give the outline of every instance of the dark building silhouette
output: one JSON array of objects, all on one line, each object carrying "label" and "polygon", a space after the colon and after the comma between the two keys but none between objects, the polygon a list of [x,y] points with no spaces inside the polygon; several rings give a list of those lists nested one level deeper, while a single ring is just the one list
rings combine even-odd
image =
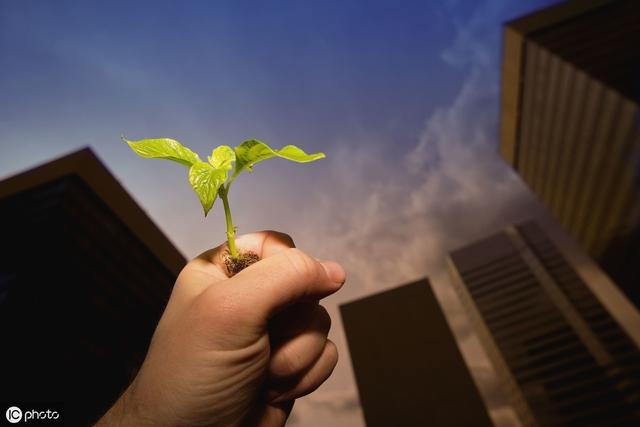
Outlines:
[{"label": "dark building silhouette", "polygon": [[634,302],[640,307],[640,56],[640,3],[636,0],[582,0],[565,2],[508,23],[504,32],[504,52],[502,70],[501,153],[565,228],[604,269]]},{"label": "dark building silhouette", "polygon": [[621,306],[612,314],[608,308],[612,303],[604,304],[536,223],[528,222],[474,243],[451,253],[449,263],[455,287],[471,317],[482,343],[495,366],[524,426],[552,427],[557,426],[640,426],[640,314],[611,283],[599,283],[599,296],[611,291],[619,296]]},{"label": "dark building silhouette", "polygon": [[116,399],[128,384],[143,360],[151,336],[167,301],[174,281],[185,260],[90,150],[84,149],[0,182],[0,335],[1,349],[0,402],[20,405],[56,403],[63,408],[62,415],[67,425],[87,425],[96,421]]},{"label": "dark building silhouette", "polygon": [[368,427],[413,427],[417,426],[448,427],[488,427],[492,425],[480,396],[467,368],[450,329],[427,279],[339,306],[349,347],[364,416]]}]

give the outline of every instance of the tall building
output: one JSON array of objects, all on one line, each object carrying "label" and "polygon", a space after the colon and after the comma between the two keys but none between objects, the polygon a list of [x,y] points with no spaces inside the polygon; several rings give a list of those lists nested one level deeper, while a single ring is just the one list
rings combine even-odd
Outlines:
[{"label": "tall building", "polygon": [[502,71],[501,132],[501,153],[565,228],[604,269],[634,302],[640,307],[640,134],[639,109],[640,87],[640,6],[638,0],[582,0],[565,2],[508,23],[504,31],[504,46]]},{"label": "tall building", "polygon": [[[568,426],[640,426],[640,315],[610,282],[596,293],[536,224],[529,221],[450,253],[449,263],[454,285],[477,330],[479,337],[501,378],[523,425],[543,427]],[[616,310],[610,311],[613,297],[603,304],[598,296],[608,292],[618,296]]]},{"label": "tall building", "polygon": [[152,334],[167,301],[176,277],[185,262],[183,257],[89,149],[84,149],[0,182],[0,340],[2,347],[0,354],[0,402],[28,409],[59,409],[66,425],[92,425],[110,406],[131,381],[144,358]]},{"label": "tall building", "polygon": [[346,334],[364,416],[368,427],[409,427],[422,426],[445,427],[488,427],[492,425],[486,410],[428,280],[425,279],[339,306]]}]

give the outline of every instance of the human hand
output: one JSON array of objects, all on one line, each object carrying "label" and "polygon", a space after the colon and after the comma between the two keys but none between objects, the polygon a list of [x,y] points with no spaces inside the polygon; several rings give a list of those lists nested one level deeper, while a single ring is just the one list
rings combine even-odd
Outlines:
[{"label": "human hand", "polygon": [[337,362],[337,348],[327,337],[330,326],[329,314],[317,301],[337,291],[344,284],[345,272],[339,264],[329,261],[320,262],[294,247],[291,237],[281,233],[269,231],[241,236],[237,241],[241,249],[254,251],[262,259],[231,278],[227,277],[224,264],[225,245],[209,250],[187,264],[178,277],[168,304],[154,334],[145,360],[133,382],[116,403],[99,422],[98,426],[123,425],[147,426],[283,426],[296,398],[312,392],[328,378]]}]

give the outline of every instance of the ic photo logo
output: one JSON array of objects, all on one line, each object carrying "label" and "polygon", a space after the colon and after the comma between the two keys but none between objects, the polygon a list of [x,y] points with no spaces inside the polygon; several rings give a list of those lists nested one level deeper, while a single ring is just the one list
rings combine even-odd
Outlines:
[{"label": "ic photo logo", "polygon": [[16,406],[11,406],[6,410],[5,415],[8,422],[12,424],[18,423],[21,421],[25,423],[29,422],[48,421],[54,420],[61,421],[60,412],[55,410],[47,409],[40,410],[36,409],[31,409],[23,411],[22,409]]},{"label": "ic photo logo", "polygon": [[21,409],[15,406],[10,406],[6,411],[6,418],[8,422],[13,424],[18,423],[22,418],[22,414],[23,416]]}]

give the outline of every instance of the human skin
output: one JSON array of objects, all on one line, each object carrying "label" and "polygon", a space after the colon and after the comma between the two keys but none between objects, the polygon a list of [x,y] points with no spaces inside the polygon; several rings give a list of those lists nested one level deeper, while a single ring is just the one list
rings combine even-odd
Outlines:
[{"label": "human skin", "polygon": [[319,261],[294,247],[292,239],[284,233],[266,231],[242,236],[237,241],[239,248],[256,252],[262,259],[231,278],[227,277],[224,265],[225,245],[209,250],[188,263],[179,275],[166,308],[153,336],[146,358],[134,380],[114,405],[98,422],[97,426],[249,426],[272,427],[283,426],[295,400],[315,390],[329,377],[338,360],[337,348],[327,337],[330,326],[330,317],[318,301],[340,289],[345,280],[345,272],[339,264],[329,261]]}]

